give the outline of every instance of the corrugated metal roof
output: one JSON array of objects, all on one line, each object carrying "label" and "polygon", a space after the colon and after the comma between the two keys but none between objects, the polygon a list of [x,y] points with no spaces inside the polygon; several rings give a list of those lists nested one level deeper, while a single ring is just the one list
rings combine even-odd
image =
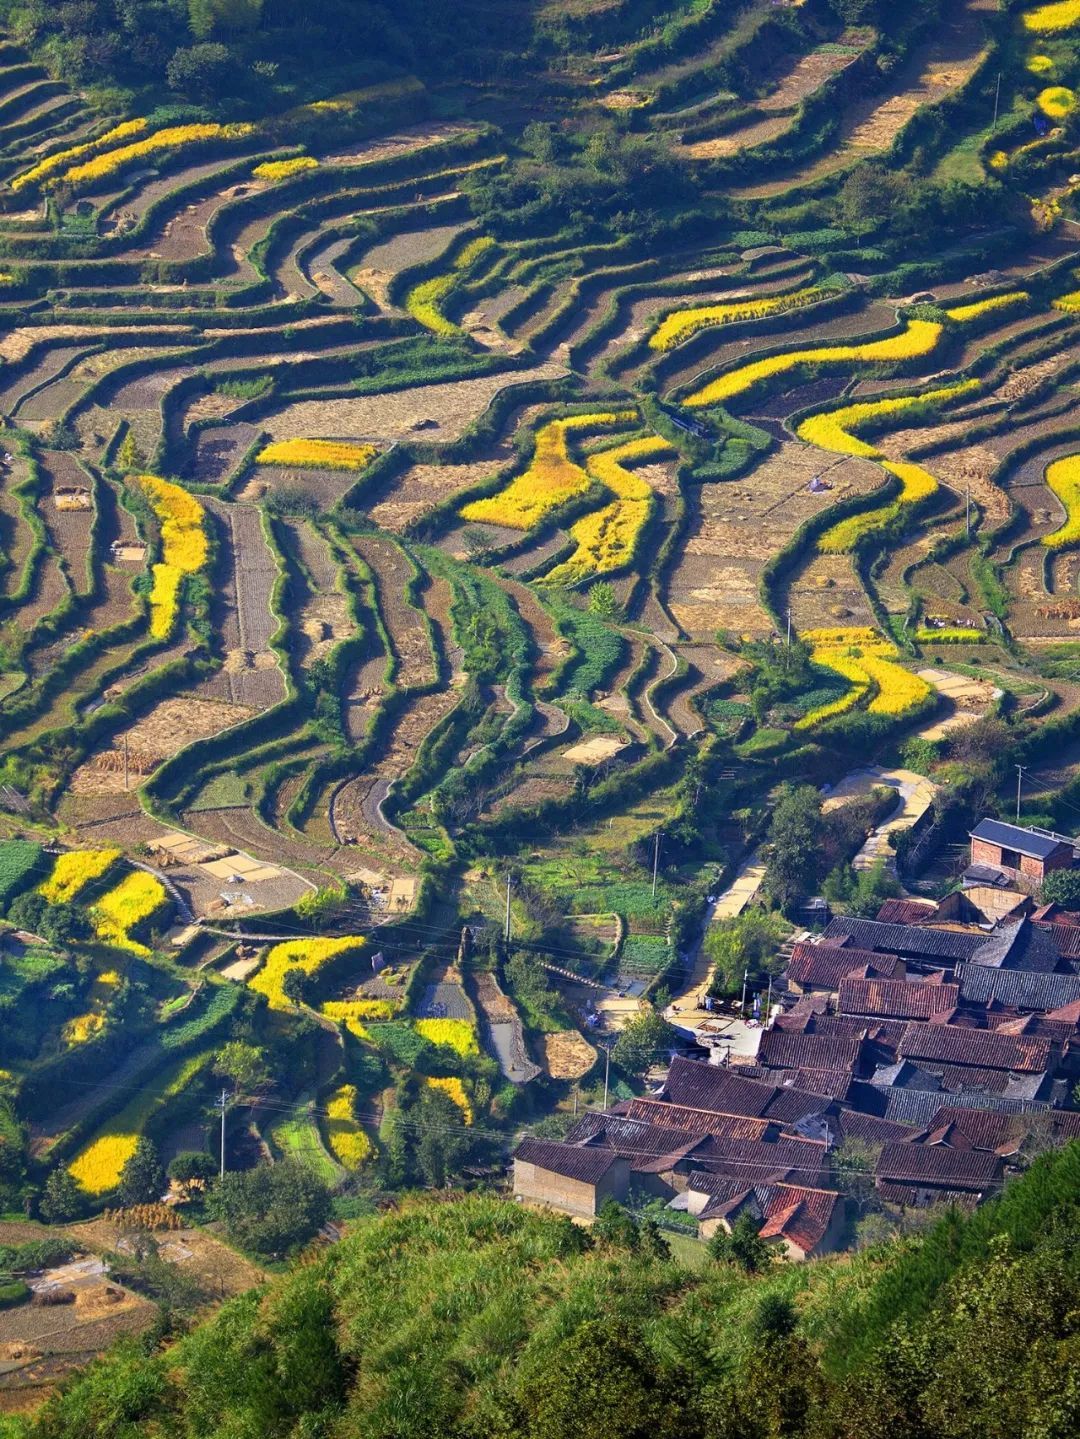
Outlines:
[{"label": "corrugated metal roof", "polygon": [[969,833],[971,838],[1016,851],[1021,854],[1043,860],[1054,854],[1065,842],[1035,833],[1022,827],[991,819],[985,819]]}]

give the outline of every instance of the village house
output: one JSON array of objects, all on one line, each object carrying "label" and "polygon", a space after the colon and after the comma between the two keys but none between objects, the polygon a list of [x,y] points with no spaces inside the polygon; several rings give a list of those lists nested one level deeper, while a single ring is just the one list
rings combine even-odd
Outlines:
[{"label": "village house", "polygon": [[1002,1188],[1005,1164],[997,1154],[980,1151],[970,1151],[912,1143],[894,1143],[883,1146],[875,1168],[875,1188],[884,1202],[906,1208],[920,1208],[936,1205],[955,1205],[973,1209],[982,1199]]},{"label": "village house", "polygon": [[526,1137],[515,1151],[513,1190],[516,1199],[536,1205],[554,1209],[578,1218],[594,1218],[607,1199],[624,1200],[628,1192],[630,1167],[628,1161],[610,1149],[581,1146]]},{"label": "village house", "polygon": [[1034,830],[992,819],[985,819],[970,832],[971,850],[971,866],[1001,872],[1007,880],[1026,890],[1036,890],[1051,872],[1073,868],[1075,860],[1075,848],[1073,842],[1060,835]]}]

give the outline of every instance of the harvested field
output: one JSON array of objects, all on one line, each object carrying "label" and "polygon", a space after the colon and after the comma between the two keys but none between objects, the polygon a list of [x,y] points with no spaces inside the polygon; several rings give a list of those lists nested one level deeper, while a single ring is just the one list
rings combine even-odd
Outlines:
[{"label": "harvested field", "polygon": [[369,516],[378,527],[400,534],[404,528],[456,493],[488,480],[499,473],[505,461],[492,460],[458,465],[413,465],[394,481],[392,489],[368,510]]},{"label": "harvested field", "polygon": [[[691,638],[708,640],[720,629],[738,634],[767,635],[773,626],[759,604],[758,581],[764,562],[811,516],[846,496],[871,492],[883,483],[882,471],[871,462],[851,457],[830,459],[811,447],[787,442],[760,464],[746,479],[702,487],[692,496],[693,516],[680,559],[673,568],[668,587],[669,604],[674,617]],[[807,487],[814,476],[825,473],[832,490],[825,494],[812,494]]]},{"label": "harvested field", "polygon": [[222,677],[231,703],[262,710],[285,699],[285,682],[276,655],[268,645],[280,626],[270,607],[272,590],[278,575],[278,565],[266,542],[260,510],[248,505],[227,505],[219,501],[207,501],[207,507],[221,523],[223,559],[228,576],[218,595],[222,615],[220,626],[224,656]]},{"label": "harvested field", "polygon": [[528,370],[429,385],[382,394],[327,400],[298,401],[283,412],[269,414],[263,424],[274,441],[318,435],[343,439],[361,439],[382,445],[409,438],[419,420],[432,421],[432,435],[441,442],[457,438],[466,426],[481,415],[495,395],[507,387],[537,380],[559,378],[567,372],[562,364],[548,362]]},{"label": "harvested field", "polygon": [[132,791],[166,759],[188,744],[215,734],[250,717],[256,711],[241,706],[187,698],[162,700],[147,714],[127,729],[112,736],[110,747],[99,751],[74,772],[71,791],[76,794],[102,794]]},{"label": "harvested field", "polygon": [[539,1041],[544,1069],[550,1078],[557,1080],[579,1080],[590,1072],[597,1060],[597,1052],[577,1030],[569,1030],[564,1032],[543,1035]]},{"label": "harvested field", "polygon": [[405,587],[412,577],[413,569],[403,552],[390,540],[356,536],[353,542],[357,551],[376,579],[380,608],[398,664],[396,683],[400,686],[414,688],[432,683],[436,676],[434,657],[422,615],[405,597]]}]

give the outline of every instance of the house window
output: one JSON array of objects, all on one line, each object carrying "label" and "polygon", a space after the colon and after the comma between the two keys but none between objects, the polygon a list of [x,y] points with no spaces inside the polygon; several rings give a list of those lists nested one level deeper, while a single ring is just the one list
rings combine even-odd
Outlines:
[{"label": "house window", "polygon": [[1001,866],[1005,868],[1020,869],[1021,865],[1021,857],[1018,851],[1006,848],[1002,848],[1001,853]]}]

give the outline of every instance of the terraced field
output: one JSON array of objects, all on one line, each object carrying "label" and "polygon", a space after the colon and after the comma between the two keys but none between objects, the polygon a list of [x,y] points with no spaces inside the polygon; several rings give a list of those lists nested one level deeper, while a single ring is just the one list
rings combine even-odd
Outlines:
[{"label": "terraced field", "polygon": [[[29,830],[67,847],[101,845],[168,885],[169,923],[132,930],[157,1004],[208,1003],[196,976],[258,1008],[273,1045],[293,1034],[273,951],[310,941],[296,1083],[251,1121],[249,1140],[342,1184],[363,1144],[378,1146],[424,1042],[446,1063],[422,1068],[463,1115],[502,1122],[493,1085],[535,1083],[581,1010],[581,986],[658,986],[688,955],[705,897],[761,840],[780,778],[838,778],[857,759],[914,737],[943,745],[973,703],[1001,708],[1026,744],[1044,713],[1067,729],[1080,699],[1080,494],[1075,391],[1080,350],[1074,122],[1045,125],[1020,18],[984,0],[849,26],[834,6],[754,4],[544,6],[516,79],[402,82],[386,122],[306,119],[301,143],[287,124],[104,113],[10,47],[0,53],[0,814],[5,835]],[[528,977],[492,977],[509,882],[510,930],[558,976],[546,1011]],[[770,698],[760,681],[770,653],[798,639],[806,668],[799,693]],[[90,1136],[83,1110],[37,1138],[74,1156]],[[150,1035],[129,1075],[181,1083]],[[41,1055],[16,1058],[26,1076],[61,1052],[58,1025]],[[94,1032],[111,1001],[100,987],[81,1016]],[[986,183],[987,198],[932,178],[967,173]],[[177,1096],[127,1119],[153,1128]]]}]

